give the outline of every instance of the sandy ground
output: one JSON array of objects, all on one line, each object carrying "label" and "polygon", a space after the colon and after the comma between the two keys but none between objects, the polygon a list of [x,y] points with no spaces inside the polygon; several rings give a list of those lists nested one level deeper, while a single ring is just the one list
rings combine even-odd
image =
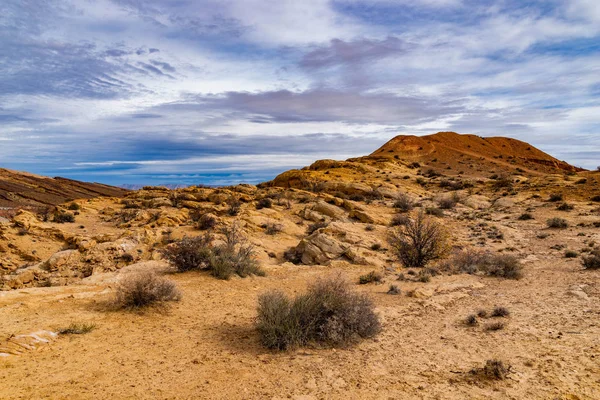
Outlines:
[{"label": "sandy ground", "polygon": [[[169,276],[182,288],[183,300],[166,310],[141,314],[106,311],[103,301],[109,297],[110,284],[28,289],[0,293],[0,332],[5,335],[57,328],[73,322],[94,322],[98,328],[86,335],[60,337],[52,343],[19,356],[3,357],[0,361],[0,399],[60,399],[135,398],[187,399],[206,398],[389,399],[419,398],[427,399],[600,399],[600,304],[599,271],[582,271],[578,261],[570,261],[548,254],[526,264],[526,277],[519,281],[463,275],[438,277],[425,284],[398,282],[404,292],[414,287],[438,289],[438,293],[423,299],[385,294],[388,285],[357,285],[357,289],[371,292],[383,321],[383,331],[376,339],[365,341],[350,349],[303,349],[286,353],[273,353],[260,347],[253,325],[257,295],[270,288],[283,288],[290,293],[301,292],[309,281],[328,272],[328,267],[269,267],[269,277],[219,281],[203,273],[193,272]],[[465,316],[481,308],[490,309],[497,305],[508,307],[511,312],[504,330],[488,332],[481,327],[467,327],[462,322]],[[497,358],[511,364],[513,372],[508,380],[493,382],[475,380],[467,372],[492,358]],[[345,272],[353,279],[368,269],[351,265]]]}]

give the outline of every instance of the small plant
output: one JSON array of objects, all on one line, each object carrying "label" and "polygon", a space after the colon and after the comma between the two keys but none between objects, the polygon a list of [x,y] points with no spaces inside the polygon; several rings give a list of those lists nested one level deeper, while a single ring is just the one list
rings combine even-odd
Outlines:
[{"label": "small plant", "polygon": [[481,309],[477,311],[477,316],[481,318],[486,318],[488,315],[487,311],[483,309]]},{"label": "small plant", "polygon": [[347,281],[339,275],[318,280],[309,286],[307,292],[292,299],[279,291],[273,291],[262,294],[259,298],[256,325],[262,343],[266,348],[282,350],[304,346],[312,343],[333,346],[343,346],[355,342],[360,339],[374,337],[380,330],[380,322],[374,311],[374,305],[370,299],[364,295],[352,291]]},{"label": "small plant", "polygon": [[427,207],[425,211],[427,215],[431,215],[437,217],[443,217],[444,215],[444,213],[442,209],[441,208],[433,207]]},{"label": "small plant", "polygon": [[294,264],[300,264],[302,261],[302,252],[298,251],[296,247],[291,247],[284,251],[283,256],[284,260],[285,260]]},{"label": "small plant", "polygon": [[87,334],[97,328],[96,324],[92,323],[88,324],[89,323],[71,323],[68,327],[57,329],[57,333],[61,335],[83,334]]},{"label": "small plant", "polygon": [[359,284],[366,284],[374,282],[378,283],[382,281],[383,277],[380,272],[372,271],[367,274],[359,276]]},{"label": "small plant", "polygon": [[570,204],[565,202],[565,203],[560,204],[557,208],[557,210],[562,211],[570,211],[574,209],[574,206]]},{"label": "small plant", "polygon": [[375,243],[371,245],[370,249],[374,251],[379,251],[381,248],[382,247],[380,243]]},{"label": "small plant", "polygon": [[233,196],[231,196],[227,201],[228,209],[227,211],[228,215],[232,216],[236,216],[239,214],[241,207],[241,201],[237,198]]},{"label": "small plant", "polygon": [[439,200],[438,203],[439,208],[443,210],[449,210],[454,208],[458,202],[457,202],[456,198],[452,197],[446,197]]},{"label": "small plant", "polygon": [[414,206],[413,202],[409,196],[407,194],[403,193],[399,193],[396,198],[394,202],[394,208],[398,209],[401,212],[408,212],[412,210]]},{"label": "small plant", "polygon": [[535,218],[529,213],[522,213],[518,218],[518,220],[524,221],[527,220],[531,220]]},{"label": "small plant", "polygon": [[54,214],[53,221],[57,223],[70,223],[75,222],[75,217],[72,213],[63,211],[59,211]]},{"label": "small plant", "polygon": [[564,257],[567,258],[574,258],[578,257],[578,253],[575,251],[571,250],[567,250],[566,252],[565,250]]},{"label": "small plant", "polygon": [[394,295],[399,295],[401,292],[400,288],[396,285],[392,284],[391,283],[387,292],[387,294]]},{"label": "small plant", "polygon": [[582,264],[585,269],[593,270],[597,270],[600,269],[600,250],[596,250],[591,253],[591,255],[582,257]]},{"label": "small plant", "polygon": [[591,201],[596,202],[600,202],[600,195],[596,195],[592,197],[591,196]]},{"label": "small plant", "polygon": [[142,308],[170,301],[180,301],[181,295],[176,286],[173,282],[158,276],[154,272],[144,271],[130,274],[123,279],[118,286],[115,295],[114,304],[117,308],[124,309],[131,309]]},{"label": "small plant", "polygon": [[271,235],[275,235],[283,231],[283,225],[281,224],[271,223],[267,223],[262,226],[266,234]]},{"label": "small plant", "polygon": [[259,200],[256,205],[256,209],[259,210],[265,208],[272,208],[272,200],[269,198],[263,198]]},{"label": "small plant", "polygon": [[423,212],[419,212],[415,218],[408,221],[406,225],[396,227],[389,232],[388,240],[391,246],[402,263],[408,268],[419,267],[424,267],[431,261],[441,258],[447,252],[447,239],[446,232],[439,223],[427,217]]},{"label": "small plant", "polygon": [[391,228],[392,227],[397,226],[403,226],[409,223],[410,219],[408,216],[400,214],[395,214],[397,215],[394,215],[390,223]]},{"label": "small plant", "polygon": [[306,231],[307,235],[310,235],[319,229],[324,228],[325,228],[329,225],[327,222],[321,221],[312,224],[308,226]]},{"label": "small plant", "polygon": [[505,317],[510,315],[510,311],[507,308],[498,306],[499,307],[495,307],[491,314],[492,317]]},{"label": "small plant", "polygon": [[478,320],[476,315],[472,314],[468,316],[467,316],[464,322],[468,326],[474,326],[478,324]]},{"label": "small plant", "polygon": [[563,194],[557,193],[555,193],[550,195],[548,201],[551,202],[559,202],[564,200],[564,198]]},{"label": "small plant", "polygon": [[515,256],[506,254],[502,255],[494,255],[489,257],[484,264],[483,269],[488,275],[500,277],[508,279],[521,279],[523,276],[523,268],[519,260]]},{"label": "small plant", "polygon": [[204,234],[205,235],[192,238],[186,237],[179,241],[172,244],[163,250],[162,254],[170,263],[176,267],[179,272],[183,272],[196,269],[208,269],[211,253],[212,243],[214,239],[212,235]]},{"label": "small plant", "polygon": [[501,322],[491,322],[493,323],[486,324],[484,328],[487,331],[496,331],[501,330],[505,328],[505,323]]},{"label": "small plant", "polygon": [[200,230],[208,230],[213,228],[216,226],[217,222],[216,218],[208,214],[204,214],[199,217],[197,224],[197,228]]},{"label": "small plant", "polygon": [[369,224],[365,226],[365,231],[369,231],[370,232],[375,230],[375,227],[373,225]]},{"label": "small plant", "polygon": [[555,218],[551,218],[546,221],[547,225],[549,228],[562,229],[566,228],[569,226],[567,221],[566,220],[562,218],[554,217]]},{"label": "small plant", "polygon": [[484,367],[480,368],[475,368],[470,371],[470,373],[484,379],[493,380],[503,380],[507,378],[511,371],[511,367],[506,365],[501,361],[493,359],[495,360],[487,360]]},{"label": "small plant", "polygon": [[68,209],[69,210],[73,211],[77,211],[81,209],[80,205],[74,202],[73,202],[69,204]]}]

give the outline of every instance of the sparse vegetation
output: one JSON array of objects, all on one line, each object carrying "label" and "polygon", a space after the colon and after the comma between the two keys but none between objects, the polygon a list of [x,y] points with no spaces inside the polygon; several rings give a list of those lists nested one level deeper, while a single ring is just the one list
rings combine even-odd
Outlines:
[{"label": "sparse vegetation", "polygon": [[208,230],[213,228],[216,226],[217,222],[216,218],[208,214],[204,214],[199,217],[197,224],[197,228],[200,230]]},{"label": "sparse vegetation", "polygon": [[547,225],[549,228],[562,229],[566,228],[569,226],[567,221],[566,220],[562,218],[554,217],[555,218],[551,218],[546,221]]},{"label": "sparse vegetation", "polygon": [[407,194],[403,193],[399,193],[396,198],[394,202],[394,208],[398,209],[401,212],[408,212],[412,210],[414,206],[413,202],[409,196]]},{"label": "sparse vegetation", "polygon": [[591,252],[592,253],[588,256],[583,256],[582,259],[582,264],[585,269],[592,270],[596,270],[600,269],[600,250],[596,250]]},{"label": "sparse vegetation", "polygon": [[283,230],[283,226],[284,225],[270,222],[262,225],[263,228],[266,234],[271,235],[275,235],[279,233]]},{"label": "sparse vegetation", "polygon": [[440,258],[446,253],[447,247],[447,239],[446,232],[439,223],[427,217],[423,212],[419,212],[416,217],[411,219],[404,225],[393,228],[389,233],[388,240],[398,257],[405,267],[424,267],[430,262]]},{"label": "sparse vegetation", "polygon": [[64,211],[59,211],[54,214],[53,221],[57,223],[70,223],[75,222],[75,217],[72,213]]},{"label": "sparse vegetation", "polygon": [[57,333],[61,335],[73,335],[86,334],[96,329],[97,325],[93,323],[71,323],[69,326],[62,328],[57,329]]},{"label": "sparse vegetation", "polygon": [[259,266],[254,256],[253,247],[246,242],[236,222],[220,231],[225,237],[224,243],[217,246],[213,245],[214,237],[209,234],[192,238],[185,238],[168,246],[163,252],[164,257],[181,272],[192,270],[209,270],[211,274],[219,279],[229,279],[232,274],[236,274],[241,277],[252,275],[264,276],[264,272]]},{"label": "sparse vegetation", "polygon": [[492,317],[505,317],[510,315],[510,311],[505,307],[498,306],[494,308],[491,314]]},{"label": "sparse vegetation", "polygon": [[548,201],[551,202],[559,202],[564,200],[564,198],[563,194],[559,193],[554,193],[550,195]]},{"label": "sparse vegetation", "polygon": [[578,253],[576,251],[570,250],[566,250],[564,254],[565,258],[574,258],[578,257]]},{"label": "sparse vegetation", "polygon": [[401,290],[400,289],[397,285],[391,284],[390,283],[389,290],[388,288],[387,294],[393,295],[397,295],[401,294]]},{"label": "sparse vegetation", "polygon": [[456,251],[446,260],[440,264],[440,268],[445,271],[452,273],[461,273],[476,274],[481,273],[485,275],[500,277],[510,279],[521,279],[523,276],[523,268],[520,262],[515,256],[507,254],[494,254],[488,251],[478,250],[470,248],[460,250]]},{"label": "sparse vegetation", "polygon": [[475,368],[470,371],[471,374],[476,376],[482,379],[491,380],[503,380],[507,378],[511,371],[511,367],[506,365],[501,361],[495,359],[491,360],[487,360],[484,366],[480,368]]},{"label": "sparse vegetation", "polygon": [[570,204],[565,202],[566,203],[563,203],[558,206],[557,205],[557,210],[564,211],[570,211],[574,209],[574,206]]},{"label": "sparse vegetation", "polygon": [[80,205],[74,202],[71,202],[68,207],[67,206],[68,210],[75,211],[79,211],[81,209]]},{"label": "sparse vegetation", "polygon": [[468,326],[474,326],[478,324],[478,320],[476,315],[472,314],[468,316],[467,316],[464,322]]},{"label": "sparse vegetation", "polygon": [[263,198],[257,201],[256,208],[258,210],[265,208],[272,208],[272,200],[269,198]]},{"label": "sparse vegetation", "polygon": [[181,299],[181,294],[173,282],[158,276],[154,273],[149,271],[134,272],[124,278],[117,287],[115,295],[114,304],[116,308],[125,309],[137,309],[159,304],[170,301],[177,301]]},{"label": "sparse vegetation", "polygon": [[374,311],[374,306],[371,300],[363,294],[359,294],[352,291],[347,281],[338,275],[334,277],[319,279],[309,287],[306,293],[291,299],[280,291],[272,291],[259,296],[258,313],[256,325],[263,345],[271,349],[284,350],[312,344],[332,346],[342,346],[350,344],[362,338],[369,338],[375,336],[380,330],[379,320]]},{"label": "sparse vegetation", "polygon": [[359,284],[366,284],[374,282],[380,283],[383,279],[383,278],[382,274],[376,271],[372,271],[367,274],[359,276]]},{"label": "sparse vegetation", "polygon": [[522,213],[518,218],[518,220],[524,221],[527,220],[531,220],[535,218],[529,213]]},{"label": "sparse vegetation", "polygon": [[496,331],[501,330],[505,328],[505,323],[501,322],[493,322],[485,325],[484,330],[489,331]]}]

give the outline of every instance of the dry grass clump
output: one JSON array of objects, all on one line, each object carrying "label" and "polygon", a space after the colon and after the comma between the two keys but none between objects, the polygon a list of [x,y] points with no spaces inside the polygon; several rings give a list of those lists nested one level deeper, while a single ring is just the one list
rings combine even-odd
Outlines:
[{"label": "dry grass clump", "polygon": [[58,211],[54,214],[53,218],[53,222],[58,223],[70,223],[75,222],[75,217],[72,213],[64,211]]},{"label": "dry grass clump", "polygon": [[313,344],[331,346],[345,346],[363,338],[374,337],[380,330],[380,322],[374,311],[374,303],[365,295],[352,291],[348,282],[339,275],[331,277],[319,279],[309,286],[307,292],[292,299],[279,291],[273,291],[262,294],[259,298],[256,326],[262,343],[266,348],[282,350]]},{"label": "dry grass clump", "polygon": [[259,210],[265,208],[272,208],[272,200],[269,198],[266,197],[259,200],[258,201],[256,205],[256,209]]},{"label": "dry grass clump", "polygon": [[596,250],[591,252],[591,255],[582,257],[582,264],[585,269],[594,270],[596,270],[600,269],[600,250]]},{"label": "dry grass clump", "polygon": [[535,218],[529,213],[522,213],[518,218],[518,220],[524,221],[527,220],[531,220]]},{"label": "dry grass clump", "polygon": [[546,221],[548,227],[551,228],[559,229],[563,229],[568,227],[568,223],[565,219],[556,217],[552,218],[551,218]]},{"label": "dry grass clump", "polygon": [[114,307],[121,309],[138,309],[170,301],[180,301],[181,295],[176,286],[173,282],[158,276],[154,273],[149,271],[143,271],[130,274],[123,279],[118,286],[115,294]]},{"label": "dry grass clump", "polygon": [[376,271],[372,271],[367,274],[359,276],[359,284],[366,284],[374,282],[378,282],[376,283],[382,282],[383,278],[382,274]]},{"label": "dry grass clump", "polygon": [[427,217],[423,212],[419,212],[416,217],[408,220],[406,224],[391,229],[388,236],[388,240],[392,248],[404,266],[409,268],[420,267],[424,267],[431,261],[441,258],[447,252],[447,235],[441,224]]},{"label": "dry grass clump", "polygon": [[406,194],[404,193],[400,193],[396,196],[396,200],[394,202],[394,208],[398,209],[401,212],[408,212],[412,210],[414,206],[414,204],[410,197]]},{"label": "dry grass clump", "polygon": [[83,334],[87,334],[97,328],[96,324],[92,323],[72,323],[67,327],[61,328],[57,330],[57,333],[61,335]]},{"label": "dry grass clump", "polygon": [[559,193],[555,193],[550,195],[548,201],[551,202],[557,202],[565,200],[563,194]]},{"label": "dry grass clump", "polygon": [[393,295],[397,295],[401,294],[401,289],[396,285],[392,284],[391,283],[387,292],[387,294]]},{"label": "dry grass clump", "polygon": [[470,248],[466,248],[455,252],[446,260],[439,265],[441,270],[451,273],[461,273],[476,274],[481,273],[485,275],[500,277],[510,279],[521,279],[523,276],[523,268],[520,262],[515,256],[506,254],[494,254],[488,251],[478,250]]},{"label": "dry grass clump", "polygon": [[505,323],[501,322],[493,322],[486,325],[485,325],[484,329],[487,331],[496,331],[501,330],[505,328]]},{"label": "dry grass clump", "polygon": [[275,235],[283,231],[283,226],[284,225],[270,222],[262,225],[261,226],[264,230],[266,234],[271,235]]},{"label": "dry grass clump", "polygon": [[491,360],[487,360],[483,367],[475,368],[470,371],[471,374],[483,379],[492,380],[502,380],[506,379],[511,372],[511,365],[506,365],[500,360],[493,359]]},{"label": "dry grass clump", "polygon": [[192,270],[209,270],[216,277],[220,279],[229,279],[231,275],[236,274],[241,277],[252,275],[264,276],[264,272],[260,267],[254,256],[253,246],[247,243],[236,223],[224,228],[220,231],[224,236],[224,244],[214,245],[214,237],[209,234],[192,238],[185,238],[172,244],[163,250],[163,256],[181,272]]},{"label": "dry grass clump", "polygon": [[557,206],[557,210],[562,211],[570,211],[574,209],[574,206],[571,204],[565,202]]}]

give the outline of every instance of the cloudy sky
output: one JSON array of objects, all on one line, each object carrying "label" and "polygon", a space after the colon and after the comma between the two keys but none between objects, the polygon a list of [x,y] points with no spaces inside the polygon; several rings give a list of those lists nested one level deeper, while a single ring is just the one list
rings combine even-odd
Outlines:
[{"label": "cloudy sky", "polygon": [[0,0],[0,167],[109,183],[208,183],[261,182],[289,168],[304,166],[319,158],[345,158],[369,153],[397,134],[427,134],[445,130],[489,136],[503,135],[522,139],[575,165],[594,169],[600,162],[600,4],[595,0],[72,0]]}]

